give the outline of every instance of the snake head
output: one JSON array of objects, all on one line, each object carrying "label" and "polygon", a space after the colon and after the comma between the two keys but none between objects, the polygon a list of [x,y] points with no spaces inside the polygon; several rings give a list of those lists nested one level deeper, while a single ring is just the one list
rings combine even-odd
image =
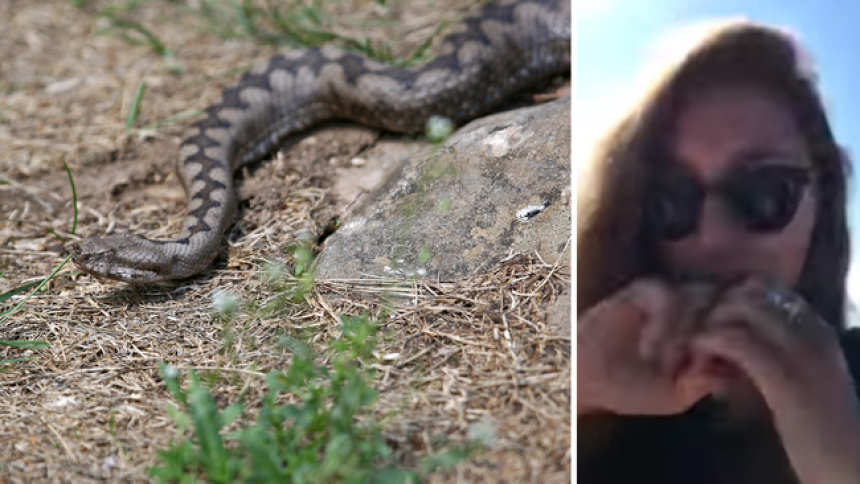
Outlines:
[{"label": "snake head", "polygon": [[87,239],[73,245],[72,250],[73,255],[72,260],[83,271],[100,279],[107,279],[136,284],[155,282],[168,279],[169,265],[164,263],[171,259],[162,251],[157,243],[138,235],[130,234],[119,234],[103,238]]}]

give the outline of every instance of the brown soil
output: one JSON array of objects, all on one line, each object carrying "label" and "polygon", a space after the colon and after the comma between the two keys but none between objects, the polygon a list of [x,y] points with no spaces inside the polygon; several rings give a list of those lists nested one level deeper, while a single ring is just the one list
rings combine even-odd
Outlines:
[{"label": "brown soil", "polygon": [[[283,248],[304,234],[318,235],[334,216],[341,214],[390,167],[372,162],[381,152],[411,150],[418,142],[348,124],[319,128],[288,142],[272,160],[247,169],[239,185],[242,210],[230,234],[226,257],[192,280],[143,288],[100,282],[82,274],[58,278],[0,326],[0,340],[47,340],[52,347],[37,352],[0,346],[0,360],[34,356],[34,360],[0,366],[0,433],[0,482],[142,482],[157,450],[177,435],[165,409],[171,400],[155,367],[163,359],[178,367],[219,369],[221,378],[213,389],[224,406],[243,389],[257,399],[265,387],[256,373],[289,365],[289,355],[272,347],[276,332],[315,327],[315,344],[338,335],[335,313],[374,310],[379,285],[322,281],[307,302],[263,321],[241,314],[233,326],[239,336],[227,346],[221,325],[210,316],[212,290],[230,290],[243,300],[262,303],[273,295],[259,275],[263,260],[290,260]],[[132,96],[141,79],[148,83],[137,127],[206,107],[247,68],[276,51],[247,41],[225,41],[204,31],[193,16],[176,7],[179,2],[150,1],[131,16],[154,31],[175,54],[168,63],[147,47],[131,45],[111,35],[95,36],[105,22],[94,13],[107,2],[90,2],[81,10],[66,0],[0,0],[0,227],[0,293],[46,276],[67,256],[69,247],[46,229],[73,240],[110,231],[142,233],[158,239],[176,235],[184,210],[184,194],[172,169],[187,120],[153,130],[123,129]],[[557,330],[566,323],[548,317],[544,308],[569,295],[570,275],[553,261],[517,256],[485,275],[451,284],[416,283],[409,291],[412,304],[398,309],[384,327],[390,335],[379,354],[399,354],[395,360],[379,360],[380,415],[398,409],[387,434],[398,459],[407,464],[436,448],[440,437],[462,441],[472,423],[490,420],[497,430],[493,448],[453,471],[434,476],[434,482],[568,482],[570,478],[570,335]],[[389,0],[387,7],[365,0],[350,0],[331,6],[332,23],[344,35],[390,41],[397,56],[420,45],[442,21],[454,21],[475,6],[467,0]],[[79,225],[72,236],[72,195],[63,162],[72,170],[78,195]],[[165,67],[181,66],[180,75]],[[70,263],[61,273],[75,272]]]}]

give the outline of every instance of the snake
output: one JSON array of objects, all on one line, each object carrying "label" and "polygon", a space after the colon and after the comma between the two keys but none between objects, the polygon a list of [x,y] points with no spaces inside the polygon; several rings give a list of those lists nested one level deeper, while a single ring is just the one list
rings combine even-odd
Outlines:
[{"label": "snake", "polygon": [[571,19],[570,0],[502,0],[484,6],[458,23],[442,40],[437,55],[426,63],[409,67],[393,66],[371,59],[359,53],[328,46],[284,51],[252,67],[190,126],[181,143],[176,168],[187,197],[187,207],[179,235],[171,240],[153,240],[138,234],[120,234],[85,239],[72,245],[72,261],[83,271],[95,277],[135,284],[185,279],[201,272],[215,260],[223,237],[236,214],[238,203],[232,180],[238,169],[271,153],[287,137],[328,121],[351,121],[385,131],[415,135],[423,133],[431,117],[446,118],[457,127],[490,112],[519,91],[566,73],[571,74]]}]

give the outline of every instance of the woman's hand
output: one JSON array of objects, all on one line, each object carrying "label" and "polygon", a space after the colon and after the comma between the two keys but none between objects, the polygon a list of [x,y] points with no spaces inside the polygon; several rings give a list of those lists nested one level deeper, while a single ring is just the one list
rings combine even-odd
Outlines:
[{"label": "woman's hand", "polygon": [[669,415],[683,412],[709,393],[709,380],[700,372],[679,370],[690,366],[685,363],[688,357],[688,342],[697,321],[696,315],[710,300],[712,293],[707,287],[690,286],[678,291],[656,280],[640,280],[592,308],[579,318],[577,332],[578,414],[606,412],[627,415]]},{"label": "woman's hand", "polygon": [[770,409],[774,423],[796,473],[804,483],[860,483],[860,412],[852,380],[840,348],[835,329],[822,320],[801,297],[782,287],[750,279],[725,293],[708,317],[703,328],[691,341],[696,360],[722,360],[742,371],[758,390]]}]

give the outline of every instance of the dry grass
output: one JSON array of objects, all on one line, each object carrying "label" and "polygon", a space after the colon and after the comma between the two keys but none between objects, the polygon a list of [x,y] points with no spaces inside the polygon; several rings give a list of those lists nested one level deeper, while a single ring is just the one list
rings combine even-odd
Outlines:
[{"label": "dry grass", "polygon": [[[387,418],[387,434],[400,460],[408,465],[417,456],[435,450],[442,439],[465,439],[470,424],[487,421],[497,429],[497,441],[490,451],[457,470],[434,478],[431,482],[448,482],[458,476],[465,482],[563,482],[570,478],[570,379],[569,340],[547,325],[546,310],[569,290],[568,269],[548,264],[535,257],[517,256],[489,273],[456,283],[417,282],[397,287],[375,281],[321,281],[305,304],[290,306],[265,317],[262,311],[245,311],[227,328],[212,320],[209,286],[115,292],[84,279],[33,298],[27,312],[3,327],[4,337],[49,340],[52,348],[39,352],[5,349],[0,358],[37,354],[37,361],[17,364],[11,373],[0,376],[0,422],[0,452],[6,459],[5,478],[14,481],[84,482],[102,479],[135,482],[143,479],[143,470],[154,462],[154,451],[176,434],[164,411],[170,399],[156,372],[156,362],[163,359],[179,367],[214,371],[214,392],[221,406],[236,400],[239,391],[248,394],[252,404],[265,391],[260,372],[289,365],[289,354],[277,348],[281,334],[309,336],[318,347],[337,334],[337,314],[378,313],[381,293],[400,302],[383,327],[386,333],[376,366],[381,397],[376,411]],[[257,277],[229,270],[210,284],[262,307],[276,295]]]},{"label": "dry grass", "polygon": [[[253,403],[265,388],[258,372],[288,366],[291,357],[277,345],[283,333],[309,338],[318,346],[338,334],[336,314],[380,311],[380,294],[396,295],[397,308],[384,325],[386,337],[377,362],[378,415],[387,418],[387,436],[403,464],[438,448],[442,439],[463,440],[471,423],[490,420],[497,430],[496,444],[488,453],[430,482],[568,482],[570,478],[570,339],[548,318],[547,309],[569,294],[569,267],[531,255],[514,257],[485,274],[454,283],[419,281],[397,288],[384,281],[321,281],[309,300],[271,314],[255,310],[278,296],[258,275],[262,260],[287,260],[283,247],[303,231],[317,232],[335,209],[327,174],[295,166],[298,159],[306,166],[343,166],[368,143],[365,132],[342,138],[341,131],[328,129],[313,134],[244,178],[247,205],[232,233],[227,258],[201,277],[180,283],[140,288],[100,283],[81,275],[54,280],[19,313],[0,325],[0,339],[42,339],[52,343],[48,350],[31,351],[0,347],[0,359],[36,356],[36,360],[10,365],[0,377],[0,482],[141,482],[157,451],[176,435],[164,409],[171,400],[155,369],[160,359],[182,368],[208,369],[218,404],[224,406],[244,392]],[[236,41],[225,42],[190,26],[193,20],[171,10],[171,2],[148,2],[134,18],[157,29],[158,36],[173,50],[182,75],[163,70],[164,60],[147,48],[131,46],[111,36],[93,37],[100,24],[91,13],[100,1],[82,11],[61,0],[34,2],[1,0],[0,71],[0,174],[13,182],[0,187],[0,293],[47,274],[68,252],[68,246],[45,232],[46,227],[68,236],[72,217],[70,189],[61,163],[69,162],[78,184],[81,236],[98,235],[111,227],[165,238],[177,234],[184,204],[172,167],[185,121],[151,131],[123,130],[130,99],[141,79],[148,83],[138,127],[205,106],[238,77],[237,71],[271,55],[273,49]],[[387,11],[370,1],[339,2],[331,12],[344,34],[403,40],[391,44],[403,54],[421,43],[442,20],[453,20],[473,6],[465,0],[393,1]],[[213,289],[233,291],[248,306],[227,329],[209,311]],[[333,152],[331,138],[352,140]]]}]

